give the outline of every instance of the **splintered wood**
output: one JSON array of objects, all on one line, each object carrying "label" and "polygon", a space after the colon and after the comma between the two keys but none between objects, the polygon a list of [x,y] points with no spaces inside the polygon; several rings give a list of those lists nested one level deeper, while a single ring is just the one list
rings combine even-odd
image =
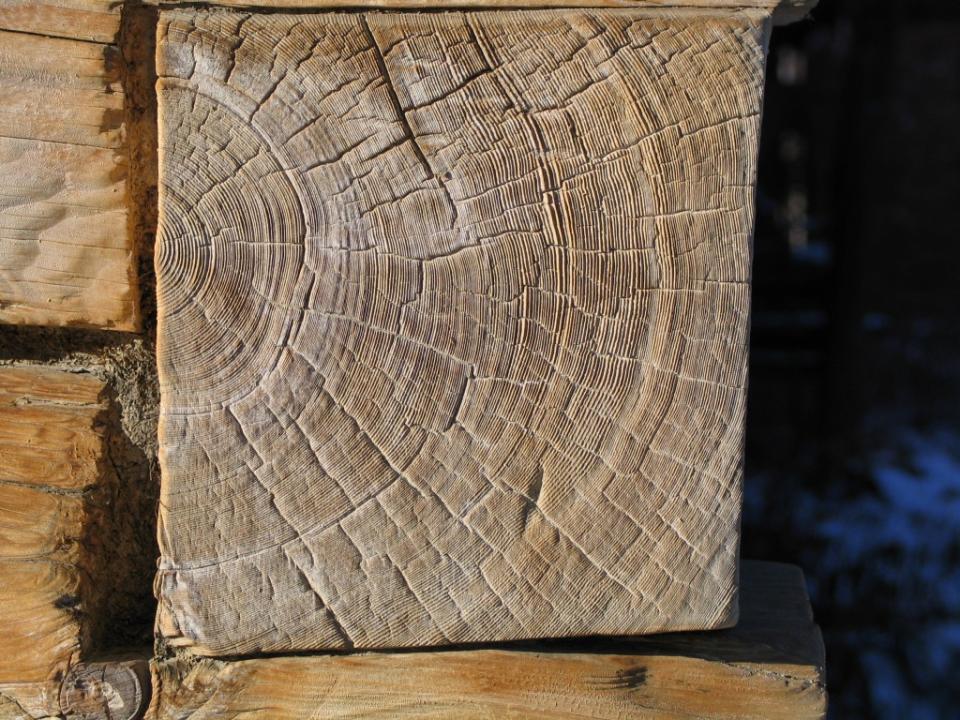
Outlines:
[{"label": "splintered wood", "polygon": [[823,644],[808,605],[801,572],[796,567],[744,562],[743,617],[736,630],[630,639],[556,641],[480,650],[264,658],[229,662],[189,659],[159,660],[154,666],[153,720],[229,720],[268,716],[272,720],[299,720],[303,718],[456,718],[460,720],[592,718],[607,719],[817,720],[824,717],[826,703]]},{"label": "splintered wood", "polygon": [[735,622],[753,191],[768,14],[759,12],[560,11],[268,14],[185,9],[162,11],[158,37],[161,187],[157,265],[161,393],[160,630],[169,642],[209,656],[331,648],[366,648],[725,627]]},{"label": "splintered wood", "polygon": [[121,59],[114,43],[120,23],[119,4],[110,0],[49,0],[38,2],[7,0],[0,4],[0,323],[66,325],[134,330],[138,325],[136,261],[127,224],[127,152],[124,140],[124,95],[121,84]]},{"label": "splintered wood", "polygon": [[36,718],[60,713],[59,689],[67,672],[91,637],[85,615],[96,622],[96,606],[89,590],[91,563],[87,555],[92,544],[87,536],[98,520],[93,489],[103,480],[106,461],[102,414],[105,408],[103,382],[89,375],[35,367],[13,368],[0,368],[0,649],[0,703],[12,703]]}]

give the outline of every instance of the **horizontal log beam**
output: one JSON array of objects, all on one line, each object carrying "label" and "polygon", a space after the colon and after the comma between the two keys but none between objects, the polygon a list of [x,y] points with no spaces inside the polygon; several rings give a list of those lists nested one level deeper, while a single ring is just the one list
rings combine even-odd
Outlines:
[{"label": "horizontal log beam", "polygon": [[115,0],[4,0],[0,5],[0,28],[12,31],[50,37],[57,37],[106,44],[115,43],[123,3]]},{"label": "horizontal log beam", "polygon": [[0,323],[137,330],[139,326],[137,260],[128,219],[128,149],[122,59],[116,43],[120,27],[120,4],[103,0],[48,0],[40,2],[0,2]]},{"label": "horizontal log beam", "polygon": [[149,716],[155,720],[216,718],[226,720],[253,717],[268,707],[271,720],[293,720],[308,717],[339,718],[381,717],[402,718],[520,719],[599,718],[619,719],[816,720],[825,716],[824,649],[807,600],[802,574],[793,566],[748,562],[743,565],[742,618],[736,629],[704,633],[686,633],[643,638],[593,639],[541,642],[487,649],[264,658],[230,662],[191,658],[157,661],[153,666],[155,692]]},{"label": "horizontal log beam", "polygon": [[112,470],[107,457],[107,438],[104,415],[107,409],[104,383],[92,375],[34,366],[0,367],[0,697],[37,717],[60,713],[59,694],[65,675],[92,643],[93,625],[103,621],[99,614],[104,589],[97,586],[97,560],[89,552],[107,539],[99,531],[104,509],[103,486],[110,481]]}]

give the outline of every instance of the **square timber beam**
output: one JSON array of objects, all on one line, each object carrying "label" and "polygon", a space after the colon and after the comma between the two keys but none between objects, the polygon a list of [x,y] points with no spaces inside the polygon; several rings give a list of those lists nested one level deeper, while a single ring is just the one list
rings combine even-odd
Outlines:
[{"label": "square timber beam", "polygon": [[272,12],[164,5],[158,31],[160,202],[157,266],[161,397],[160,632],[169,643],[206,655],[427,646],[547,637],[636,634],[729,627],[737,620],[738,558],[754,192],[766,47],[774,10],[796,5],[756,0],[622,3],[615,8],[505,9],[496,3],[461,12],[444,3],[398,3],[403,12],[337,11],[296,2],[257,2]]}]

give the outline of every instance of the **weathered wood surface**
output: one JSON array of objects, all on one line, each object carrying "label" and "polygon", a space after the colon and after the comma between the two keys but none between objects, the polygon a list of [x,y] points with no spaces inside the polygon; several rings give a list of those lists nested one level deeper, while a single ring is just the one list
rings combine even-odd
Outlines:
[{"label": "weathered wood surface", "polygon": [[60,709],[66,720],[138,720],[142,718],[150,699],[150,673],[148,663],[144,657],[132,657],[82,663],[72,668],[62,684],[60,692]]},{"label": "weathered wood surface", "polygon": [[120,24],[119,3],[79,0],[24,2],[0,3],[0,323],[66,325],[134,330],[138,327],[136,259],[128,226],[126,181],[128,161],[124,135],[124,94],[121,81],[121,59],[114,43]]},{"label": "weathered wood surface", "polygon": [[115,43],[123,3],[116,0],[4,0],[0,5],[0,29],[31,34],[39,36],[67,38],[105,44]]},{"label": "weathered wood surface", "polygon": [[796,21],[806,16],[819,0],[146,0],[147,4],[155,5],[174,6],[178,4],[204,5],[239,8],[267,8],[288,9],[343,8],[442,9],[492,8],[507,9],[593,7],[647,9],[662,11],[682,9],[711,10],[759,10],[771,13],[775,24],[784,24]]},{"label": "weathered wood surface", "polygon": [[735,630],[626,639],[558,641],[525,644],[509,648],[255,659],[238,662],[166,660],[154,665],[155,692],[149,717],[158,720],[265,718],[276,720],[309,718],[493,718],[674,718],[813,720],[824,716],[826,703],[823,644],[809,608],[801,573],[794,567],[768,563],[744,563],[743,619]]},{"label": "weathered wood surface", "polygon": [[90,586],[93,569],[89,553],[96,544],[89,536],[100,520],[90,494],[108,471],[102,415],[105,409],[104,384],[90,375],[37,367],[4,367],[0,369],[0,650],[0,698],[9,706],[38,717],[59,712],[59,692],[63,678],[90,639],[89,620],[96,621],[95,592]]},{"label": "weathered wood surface", "polygon": [[734,623],[755,159],[768,22],[763,12],[684,17],[636,11],[569,11],[291,15],[174,10],[161,12],[158,49],[161,187],[157,266],[161,397],[160,630],[169,641],[210,655],[326,648],[365,648],[724,627]]}]

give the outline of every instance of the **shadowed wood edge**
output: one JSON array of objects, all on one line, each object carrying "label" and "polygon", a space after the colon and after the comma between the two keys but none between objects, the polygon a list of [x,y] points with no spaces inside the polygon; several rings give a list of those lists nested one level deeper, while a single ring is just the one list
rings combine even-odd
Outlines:
[{"label": "shadowed wood edge", "polygon": [[275,720],[311,716],[337,718],[378,716],[488,718],[494,713],[503,718],[789,718],[793,720],[825,717],[824,649],[820,632],[813,620],[802,572],[794,566],[748,560],[742,564],[741,621],[735,629],[698,633],[679,633],[633,638],[594,638],[517,643],[437,651],[270,657],[233,661],[200,659],[187,653],[152,663],[154,694],[147,717],[157,720],[169,718],[250,718],[267,706]]}]

